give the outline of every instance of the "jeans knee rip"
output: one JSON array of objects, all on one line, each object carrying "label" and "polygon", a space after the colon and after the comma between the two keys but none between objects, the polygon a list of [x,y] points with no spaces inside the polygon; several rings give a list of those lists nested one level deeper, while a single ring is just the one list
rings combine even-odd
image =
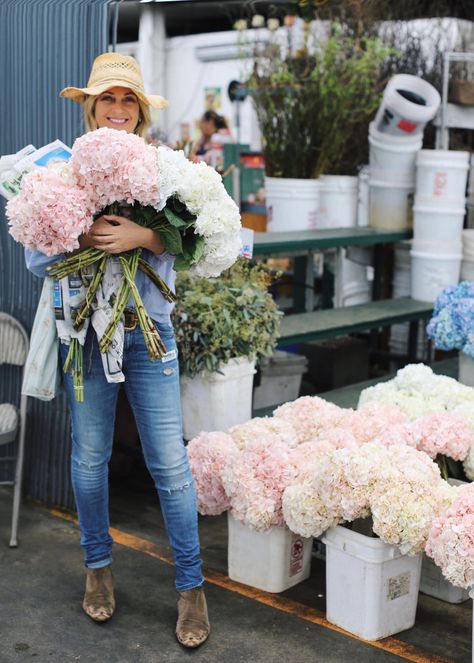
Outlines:
[{"label": "jeans knee rip", "polygon": [[189,480],[182,484],[173,485],[169,487],[159,487],[158,490],[166,493],[170,494],[173,492],[184,491],[189,489],[193,484],[193,480]]},{"label": "jeans knee rip", "polygon": [[84,460],[80,460],[76,458],[72,457],[72,461],[78,468],[83,469],[94,470],[98,468],[100,468],[107,464],[107,461],[97,462],[88,462]]}]

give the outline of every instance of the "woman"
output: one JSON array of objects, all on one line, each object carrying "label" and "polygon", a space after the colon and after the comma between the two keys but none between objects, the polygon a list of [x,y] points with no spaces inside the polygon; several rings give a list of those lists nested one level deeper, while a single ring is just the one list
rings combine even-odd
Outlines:
[{"label": "woman", "polygon": [[[196,498],[182,433],[177,353],[170,318],[171,306],[145,275],[139,272],[136,281],[146,307],[168,351],[162,361],[150,362],[134,309],[127,308],[124,318],[124,346],[123,359],[124,387],[135,417],[146,463],[157,488],[164,520],[175,559],[178,603],[177,639],[185,647],[197,647],[207,639],[210,630],[204,593],[197,524]],[[72,422],[72,447],[71,470],[86,567],[86,584],[83,609],[94,621],[103,622],[112,617],[115,605],[111,567],[113,541],[109,533],[108,496],[108,463],[112,449],[115,411],[119,384],[106,382],[97,338],[90,325],[84,349],[84,375],[85,403],[75,401],[72,377],[66,374],[65,382]],[[149,106],[164,108],[168,104],[162,97],[145,94],[140,68],[133,58],[115,53],[106,53],[95,58],[87,88],[65,88],[60,94],[83,104],[85,120],[88,130],[106,127],[143,135],[150,123]],[[103,215],[94,222],[88,234],[80,238],[81,249],[91,246],[115,255],[141,246],[143,255],[170,287],[174,288],[173,256],[165,252],[160,235],[122,216]],[[27,267],[38,276],[45,276],[45,267],[65,256],[49,258],[38,252],[26,251]],[[62,360],[67,356],[68,346],[61,344]]]},{"label": "woman", "polygon": [[191,157],[197,160],[202,160],[213,167],[222,170],[224,165],[223,145],[232,141],[232,137],[226,119],[213,110],[209,110],[204,113],[198,124],[199,129],[201,133],[201,138],[197,142],[192,152]]}]

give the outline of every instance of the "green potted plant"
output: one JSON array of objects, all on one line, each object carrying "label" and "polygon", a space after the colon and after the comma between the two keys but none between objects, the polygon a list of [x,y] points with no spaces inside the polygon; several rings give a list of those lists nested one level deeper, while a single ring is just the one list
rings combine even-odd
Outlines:
[{"label": "green potted plant", "polygon": [[281,314],[268,290],[270,279],[268,270],[260,264],[254,264],[241,257],[234,266],[215,279],[204,279],[193,277],[186,273],[179,274],[177,280],[177,303],[173,315],[180,364],[184,438],[191,439],[204,430],[225,430],[231,426],[251,419],[252,388],[256,362],[262,357],[271,355],[276,345]]},{"label": "green potted plant", "polygon": [[[255,46],[251,73],[247,81],[256,112],[261,133],[265,160],[268,221],[268,230],[292,230],[318,227],[318,178],[323,174],[354,176],[359,166],[364,163],[364,156],[354,149],[354,133],[360,134],[363,125],[367,136],[369,122],[379,105],[383,85],[380,74],[381,65],[389,52],[377,38],[359,35],[345,24],[331,24],[324,34],[320,23],[317,33],[307,14],[303,23],[286,20],[286,30],[271,32],[268,42]],[[345,182],[353,192],[355,181]]]}]

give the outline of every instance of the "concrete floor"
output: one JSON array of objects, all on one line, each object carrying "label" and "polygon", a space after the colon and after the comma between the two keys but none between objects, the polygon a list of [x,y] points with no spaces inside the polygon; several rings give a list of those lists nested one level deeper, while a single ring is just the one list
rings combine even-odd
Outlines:
[{"label": "concrete floor", "polygon": [[166,558],[169,553],[158,505],[149,483],[134,484],[132,479],[126,492],[121,481],[111,487],[111,522],[115,528],[132,536],[120,538],[126,545],[116,544],[114,549],[117,610],[113,619],[105,625],[96,625],[82,613],[83,570],[77,529],[74,524],[40,507],[27,503],[22,507],[19,549],[8,549],[11,492],[0,488],[0,618],[1,630],[0,663],[17,663],[28,661],[55,663],[78,661],[85,663],[173,663],[191,656],[198,663],[261,663],[276,660],[280,663],[303,661],[335,663],[391,663],[407,660],[423,663],[471,662],[471,602],[454,606],[420,595],[416,627],[373,645],[330,629],[313,616],[324,615],[324,564],[314,558],[310,580],[276,597],[260,592],[240,592],[226,578],[226,521],[224,517],[202,518],[200,531],[204,566],[210,578],[206,589],[212,625],[211,638],[197,651],[186,651],[175,641],[176,597],[173,585],[173,567],[152,554]]}]

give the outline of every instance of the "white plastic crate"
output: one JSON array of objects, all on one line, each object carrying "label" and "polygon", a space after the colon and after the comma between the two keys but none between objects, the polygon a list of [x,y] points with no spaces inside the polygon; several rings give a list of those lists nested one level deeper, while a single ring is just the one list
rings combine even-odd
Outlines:
[{"label": "white plastic crate", "polygon": [[468,590],[455,586],[444,577],[441,570],[429,556],[423,554],[422,562],[422,566],[420,584],[420,592],[446,602],[455,604],[463,602],[469,599],[469,594]]},{"label": "white plastic crate", "polygon": [[253,587],[274,593],[279,593],[308,578],[310,574],[312,538],[304,538],[291,532],[287,527],[275,527],[263,532],[253,530],[236,519],[228,512],[228,574],[231,579]]},{"label": "white plastic crate", "polygon": [[421,555],[411,557],[401,554],[396,546],[385,543],[379,539],[368,536],[341,526],[328,529],[323,538],[326,545],[326,572],[327,620],[366,640],[377,640],[410,628],[414,625],[419,587],[421,566]]}]

